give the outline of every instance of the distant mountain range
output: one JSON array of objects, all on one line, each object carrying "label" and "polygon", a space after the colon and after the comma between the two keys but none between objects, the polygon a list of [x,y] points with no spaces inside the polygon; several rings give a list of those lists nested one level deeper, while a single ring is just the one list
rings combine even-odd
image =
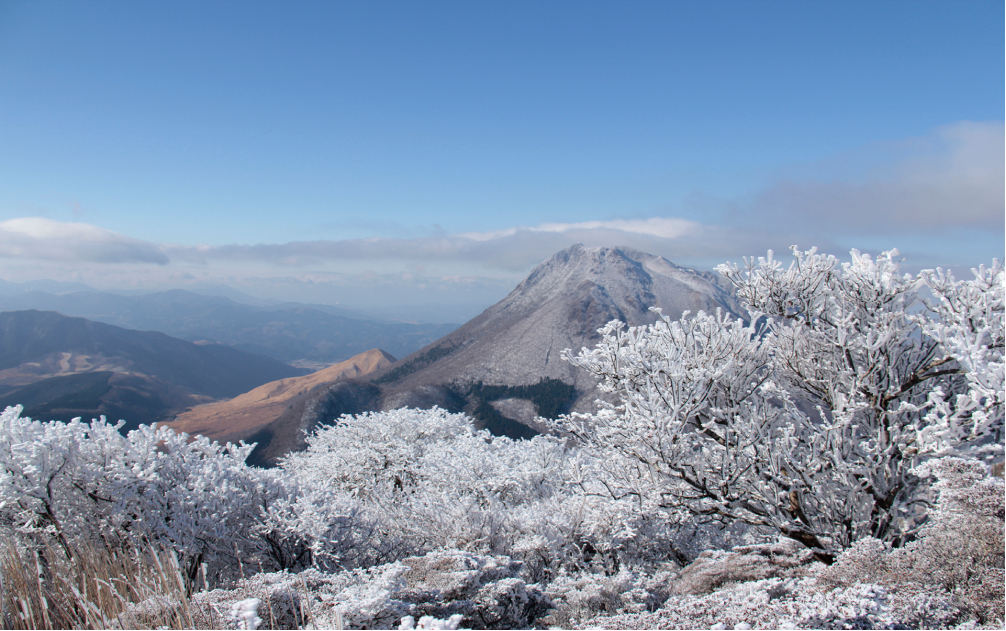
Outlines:
[{"label": "distant mountain range", "polygon": [[0,407],[17,404],[25,405],[25,415],[42,420],[66,420],[78,416],[89,418],[105,415],[112,421],[126,419],[130,427],[161,421],[192,405],[239,395],[267,382],[302,375],[307,371],[264,356],[248,353],[222,344],[197,344],[173,338],[162,333],[135,331],[52,312],[29,310],[0,313]]},{"label": "distant mountain range", "polygon": [[[337,307],[291,303],[272,305],[246,305],[222,296],[207,296],[182,290],[128,296],[96,291],[70,291],[66,293],[52,293],[21,286],[19,292],[10,282],[0,289],[0,311],[32,309],[47,310],[131,329],[157,331],[188,341],[213,341],[303,367],[316,369],[345,360],[372,348],[380,348],[395,356],[405,356],[434,341],[456,328],[454,324],[422,324],[372,319],[358,313]],[[77,289],[74,285],[57,285],[51,289]]]}]

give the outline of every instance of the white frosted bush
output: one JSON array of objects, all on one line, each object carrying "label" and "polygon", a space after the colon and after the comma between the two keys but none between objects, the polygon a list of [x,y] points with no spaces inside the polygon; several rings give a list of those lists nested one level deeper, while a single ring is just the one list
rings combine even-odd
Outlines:
[{"label": "white frosted bush", "polygon": [[103,419],[84,424],[78,418],[66,423],[53,421],[44,423],[20,417],[21,407],[8,408],[0,418],[0,521],[21,535],[46,534],[64,543],[71,539],[116,541],[122,538],[168,546],[180,554],[191,578],[200,563],[234,556],[235,546],[246,549],[252,542],[259,509],[269,491],[255,473],[243,464],[251,446],[222,446],[201,437],[193,439],[167,429],[142,426],[125,436]]},{"label": "white frosted bush", "polygon": [[230,611],[230,619],[233,624],[235,629],[242,630],[255,630],[262,622],[258,615],[259,599],[253,598],[249,598],[233,604]]},{"label": "white frosted bush", "polygon": [[[215,443],[203,437],[192,437],[163,428],[142,426],[123,437],[118,426],[101,421],[40,422],[20,417],[21,407],[12,407],[0,414],[0,526],[7,528],[7,534],[27,541],[53,536],[69,552],[73,540],[113,545],[119,542],[168,547],[177,553],[190,583],[205,564],[215,573],[236,574],[239,556],[273,559],[280,568],[295,565],[298,545],[327,559],[336,556],[366,532],[349,500],[338,501],[329,494],[322,501],[290,476],[248,467],[244,461],[253,446]],[[295,520],[289,519],[293,510],[302,510]]]},{"label": "white frosted bush", "polygon": [[458,629],[463,617],[459,614],[455,614],[446,619],[439,619],[432,616],[424,616],[420,618],[418,624],[413,616],[404,616],[398,629],[403,631],[420,630],[453,630]]},{"label": "white frosted bush", "polygon": [[982,624],[1001,624],[1004,606],[1004,575],[1002,565],[1004,546],[1004,491],[1002,479],[988,476],[986,466],[975,459],[942,458],[929,461],[915,470],[916,475],[937,477],[938,501],[918,539],[897,550],[876,539],[863,539],[842,554],[834,565],[821,572],[820,578],[833,585],[846,586],[867,581],[885,585],[891,593],[928,592],[951,604],[957,621],[975,620]]},{"label": "white frosted bush", "polygon": [[[750,321],[702,313],[675,321],[662,317],[654,325],[627,328],[616,320],[601,330],[603,339],[596,347],[563,357],[601,379],[601,390],[618,394],[618,404],[605,404],[598,414],[566,416],[554,425],[577,436],[602,467],[601,477],[613,497],[644,496],[673,514],[712,517],[771,530],[813,547],[825,562],[858,539],[872,537],[899,543],[913,536],[924,523],[929,490],[910,470],[932,454],[1002,455],[1003,410],[1004,271],[1001,264],[975,270],[975,280],[959,282],[941,271],[914,276],[900,273],[896,250],[874,258],[853,250],[851,262],[793,248],[794,261],[787,267],[770,256],[717,268],[737,289]],[[928,283],[939,302],[926,304],[919,289]]]},{"label": "white frosted bush", "polygon": [[753,628],[792,629],[946,628],[960,620],[959,612],[946,596],[934,595],[921,588],[896,591],[877,585],[860,583],[847,587],[829,587],[812,578],[792,579],[775,578],[744,583],[702,596],[672,596],[656,612],[596,617],[582,622],[579,628],[635,629],[641,628],[692,629],[748,629]]},{"label": "white frosted bush", "polygon": [[607,576],[594,573],[560,574],[549,585],[546,592],[556,607],[543,621],[548,624],[565,628],[577,621],[586,620],[599,615],[607,616],[624,613],[639,613],[656,611],[667,599],[676,574],[668,571],[659,571],[651,575],[624,569],[615,575]]},{"label": "white frosted bush", "polygon": [[558,439],[542,436],[526,441],[493,436],[484,430],[476,430],[470,417],[436,408],[429,410],[404,409],[342,417],[336,424],[320,429],[308,439],[308,450],[286,456],[280,466],[318,493],[345,493],[359,499],[374,518],[374,528],[381,532],[373,539],[387,542],[391,548],[398,539],[397,555],[416,554],[440,548],[456,548],[483,553],[512,555],[526,560],[529,575],[536,580],[569,560],[583,558],[586,539],[592,540],[591,549],[610,548],[612,534],[605,530],[614,503],[584,496],[580,491],[582,474],[579,455]]},{"label": "white frosted bush", "polygon": [[[429,410],[405,409],[343,417],[309,437],[307,450],[287,455],[279,466],[303,491],[274,502],[267,514],[269,526],[289,543],[303,536],[301,545],[288,544],[317,565],[322,559],[354,559],[343,567],[388,561],[441,548],[455,548],[486,554],[505,554],[525,562],[524,577],[530,581],[548,580],[560,568],[617,573],[624,564],[657,566],[668,559],[682,565],[710,545],[742,535],[690,520],[671,519],[649,499],[639,494],[613,499],[606,486],[605,463],[553,437],[539,436],[529,440],[514,440],[475,429],[470,417],[436,408]],[[346,524],[334,530],[335,539],[325,529],[339,518],[369,524],[369,531],[353,533]],[[353,501],[361,512],[350,518]]]},{"label": "white frosted bush", "polygon": [[469,418],[462,414],[453,414],[439,408],[429,410],[403,409],[386,412],[369,412],[355,416],[345,415],[330,426],[319,428],[308,438],[306,451],[290,453],[281,460],[280,466],[302,478],[323,481],[325,485],[339,489],[358,497],[366,498],[379,488],[413,489],[418,486],[416,463],[431,450],[439,450],[448,444],[474,436],[476,432]]},{"label": "white frosted bush", "polygon": [[271,481],[275,490],[267,504],[263,506],[255,531],[264,545],[263,554],[270,558],[276,568],[298,570],[310,567],[321,569],[341,569],[382,563],[387,555],[395,556],[394,543],[380,537],[377,533],[376,518],[368,514],[360,502],[343,491],[315,482],[312,478],[289,471],[275,469],[259,472],[262,477]]}]

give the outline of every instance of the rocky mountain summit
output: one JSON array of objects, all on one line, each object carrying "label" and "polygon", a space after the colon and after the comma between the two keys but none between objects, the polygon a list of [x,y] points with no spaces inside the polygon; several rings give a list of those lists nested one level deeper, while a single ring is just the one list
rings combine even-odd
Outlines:
[{"label": "rocky mountain summit", "polygon": [[[381,409],[438,405],[447,408],[474,406],[463,385],[526,386],[542,382],[561,382],[576,389],[570,407],[581,410],[593,405],[595,382],[591,376],[560,359],[561,350],[593,346],[600,340],[597,330],[614,318],[635,326],[654,322],[657,316],[649,308],[660,307],[665,315],[675,320],[685,312],[722,310],[740,314],[740,306],[715,274],[677,266],[666,259],[627,248],[592,248],[576,245],[558,253],[537,267],[507,297],[447,336],[375,374],[374,383],[382,386]],[[503,397],[493,407],[505,416],[508,411],[520,417],[511,419],[527,424],[532,407],[513,401],[521,397]]]}]

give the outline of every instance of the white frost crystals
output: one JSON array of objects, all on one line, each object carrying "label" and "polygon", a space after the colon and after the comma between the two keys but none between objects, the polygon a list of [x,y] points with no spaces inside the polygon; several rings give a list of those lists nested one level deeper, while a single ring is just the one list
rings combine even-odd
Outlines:
[{"label": "white frost crystals", "polygon": [[[1003,267],[979,268],[973,281],[958,282],[942,271],[902,276],[893,250],[874,259],[853,249],[850,262],[793,247],[793,262],[787,267],[771,256],[718,267],[748,310],[750,324],[704,313],[630,329],[615,321],[603,328],[603,342],[566,359],[602,378],[602,389],[619,394],[619,402],[593,415],[574,414],[555,423],[607,461],[609,492],[616,495],[635,494],[655,498],[666,510],[766,527],[818,550],[824,561],[864,536],[897,542],[917,531],[925,517],[926,488],[910,470],[928,454],[1001,456],[1003,423]],[[929,285],[938,302],[925,301],[919,289]]]},{"label": "white frost crystals", "polygon": [[[951,274],[941,269],[923,272],[921,276],[938,300],[929,308],[940,316],[934,320],[916,316],[925,333],[941,343],[950,357],[957,361],[967,377],[969,388],[966,392],[950,393],[935,390],[930,396],[930,409],[923,432],[926,448],[937,453],[953,453],[955,446],[993,434],[999,429],[998,447],[1002,444],[1001,432],[1006,374],[1003,351],[1006,334],[1004,323],[1003,265],[995,261],[991,268],[981,266],[973,271],[974,280],[957,282]],[[976,455],[990,449],[986,444]]]},{"label": "white frost crystals", "polygon": [[[201,569],[209,568],[212,578],[240,574],[239,557],[258,558],[274,569],[300,568],[327,560],[353,546],[358,532],[367,529],[351,499],[301,481],[289,472],[257,469],[244,464],[252,445],[221,445],[206,438],[178,434],[165,427],[141,426],[124,437],[117,426],[103,421],[40,422],[20,417],[21,406],[6,409],[0,416],[0,529],[36,543],[50,536],[68,553],[83,541],[111,546],[168,547],[178,555],[186,580],[193,583]],[[308,503],[313,511],[295,514]]]},{"label": "white frost crystals", "polygon": [[236,629],[255,631],[262,622],[258,615],[259,599],[253,598],[249,598],[238,602],[232,605],[230,612],[230,619]]},{"label": "white frost crystals", "polygon": [[191,438],[163,428],[143,426],[122,437],[118,427],[102,421],[40,422],[20,417],[20,406],[6,409],[0,417],[0,523],[24,534],[51,534],[65,548],[70,540],[121,542],[155,542],[169,546],[179,554],[189,575],[194,577],[200,563],[233,556],[235,544],[244,548],[253,536],[252,528],[267,491],[244,462],[252,446],[220,445],[202,437]]}]

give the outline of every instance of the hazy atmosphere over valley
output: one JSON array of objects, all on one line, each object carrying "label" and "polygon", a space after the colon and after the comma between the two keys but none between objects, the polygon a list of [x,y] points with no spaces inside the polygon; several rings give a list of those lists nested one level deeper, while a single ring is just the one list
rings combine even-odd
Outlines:
[{"label": "hazy atmosphere over valley", "polygon": [[[911,271],[939,265],[961,271],[1004,254],[1002,8],[993,3],[913,2],[662,2],[368,3],[3,2],[0,6],[0,279],[15,283],[50,280],[119,293],[182,289],[234,297],[337,305],[396,320],[463,323],[506,295],[533,267],[568,245],[627,246],[700,269],[796,244],[847,257],[850,247],[876,253],[897,246]],[[59,294],[81,286],[33,285]]]}]

